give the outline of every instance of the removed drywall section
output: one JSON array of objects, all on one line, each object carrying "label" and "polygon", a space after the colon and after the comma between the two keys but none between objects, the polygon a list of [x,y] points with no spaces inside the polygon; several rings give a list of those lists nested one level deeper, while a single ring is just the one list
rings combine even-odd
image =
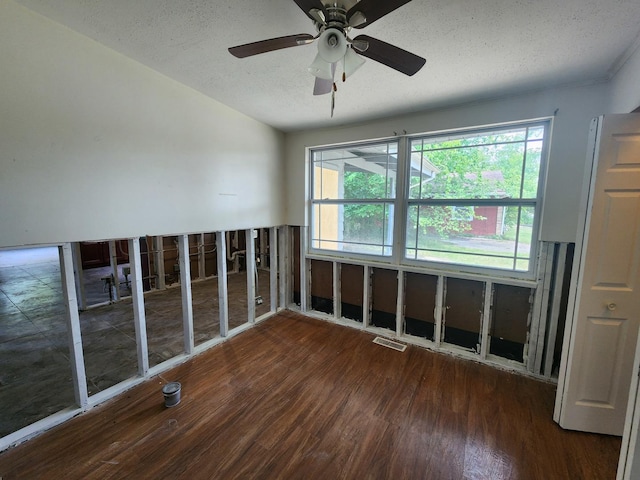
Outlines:
[{"label": "removed drywall section", "polygon": [[446,285],[444,324],[444,342],[459,346],[475,351],[479,351],[481,318],[484,304],[484,282],[453,278],[446,278]]},{"label": "removed drywall section", "polygon": [[340,269],[341,273],[340,290],[342,317],[360,322],[363,322],[363,305],[364,283],[364,267],[359,265],[342,264]]},{"label": "removed drywall section", "polygon": [[396,320],[398,289],[398,271],[378,268],[373,268],[371,278],[371,314],[370,325],[388,329],[396,332]]},{"label": "removed drywall section", "polygon": [[310,259],[311,269],[311,309],[329,314],[334,314],[333,305],[333,262]]},{"label": "removed drywall section", "polygon": [[520,362],[523,362],[523,349],[527,340],[528,324],[531,309],[532,289],[517,286],[494,284],[492,317],[491,321],[489,353]]},{"label": "removed drywall section", "polygon": [[405,333],[411,335],[428,339],[433,341],[435,330],[435,313],[438,277],[429,275],[407,272],[405,282],[405,309],[404,313],[405,329]]}]

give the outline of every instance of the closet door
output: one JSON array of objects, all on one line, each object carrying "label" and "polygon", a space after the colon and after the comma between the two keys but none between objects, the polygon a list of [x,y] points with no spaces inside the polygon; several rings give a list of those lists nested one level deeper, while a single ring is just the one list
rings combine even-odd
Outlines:
[{"label": "closet door", "polygon": [[640,114],[601,116],[592,123],[592,139],[593,165],[586,210],[582,222],[582,237],[578,268],[574,269],[568,319],[569,348],[563,353],[554,418],[564,428],[622,436],[624,426],[640,319]]}]

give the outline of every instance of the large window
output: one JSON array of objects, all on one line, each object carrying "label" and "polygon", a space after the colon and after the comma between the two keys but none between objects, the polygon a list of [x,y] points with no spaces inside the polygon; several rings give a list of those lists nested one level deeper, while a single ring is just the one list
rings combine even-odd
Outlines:
[{"label": "large window", "polygon": [[539,183],[546,127],[546,123],[528,125],[442,137],[423,137],[410,139],[410,172],[407,204],[406,235],[406,258],[412,259],[528,272],[535,242]]},{"label": "large window", "polygon": [[392,252],[394,213],[394,202],[396,194],[398,147],[397,141],[362,145],[348,146],[337,148],[317,150],[312,151],[313,174],[311,247],[317,249],[334,250],[345,252],[389,256]]},{"label": "large window", "polygon": [[[472,269],[492,269],[524,274],[533,272],[539,216],[541,182],[549,125],[546,121],[441,135],[404,137],[399,141],[312,150],[313,169],[311,249],[338,251],[346,255],[352,253],[394,257],[398,261],[413,263],[449,264]],[[402,251],[393,252],[394,245]]]}]

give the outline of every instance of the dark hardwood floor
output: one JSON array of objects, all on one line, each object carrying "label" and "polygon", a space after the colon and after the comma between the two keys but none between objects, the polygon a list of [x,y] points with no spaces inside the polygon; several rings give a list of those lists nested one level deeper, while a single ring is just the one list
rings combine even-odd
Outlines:
[{"label": "dark hardwood floor", "polygon": [[[1,480],[42,478],[87,479],[260,478],[299,479],[611,479],[615,478],[620,438],[564,431],[552,421],[555,386],[482,365],[410,346],[402,353],[372,343],[372,335],[286,312],[252,329],[78,417],[26,443],[0,454]],[[182,401],[176,408],[164,408],[161,386],[170,381],[182,382]]]}]

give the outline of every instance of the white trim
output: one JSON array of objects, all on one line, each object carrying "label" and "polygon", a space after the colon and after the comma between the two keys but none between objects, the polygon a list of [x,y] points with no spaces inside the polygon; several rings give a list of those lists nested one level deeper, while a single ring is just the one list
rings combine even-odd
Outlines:
[{"label": "white trim", "polygon": [[83,273],[80,244],[79,242],[74,242],[72,251],[73,256],[74,272],[76,295],[78,302],[78,308],[82,311],[87,309],[86,295],[85,291]]},{"label": "white trim", "polygon": [[184,350],[188,355],[194,352],[194,331],[193,318],[192,295],[190,275],[190,268],[188,235],[180,235],[178,238],[178,244],[180,276],[182,303],[183,331],[184,339]]},{"label": "white trim", "polygon": [[143,377],[147,375],[149,367],[148,349],[143,288],[142,280],[143,274],[141,263],[140,246],[140,238],[136,237],[128,240],[129,248],[129,257],[132,279],[132,302],[133,306],[138,362],[138,374]]},{"label": "white trim", "polygon": [[279,246],[278,237],[278,229],[272,226],[269,230],[269,267],[270,289],[270,312],[276,312],[278,307],[278,271],[279,267],[278,262],[278,244]]},{"label": "white trim", "polygon": [[444,321],[444,304],[446,291],[445,278],[443,275],[439,275],[437,280],[434,319],[434,344],[439,348],[442,346]]},{"label": "white trim", "polygon": [[0,438],[0,452],[31,439],[50,429],[62,424],[83,412],[82,408],[71,407],[48,416],[40,420],[30,424],[4,437]]},{"label": "white trim", "polygon": [[492,282],[488,281],[485,284],[484,299],[483,312],[481,322],[482,327],[481,331],[480,348],[480,356],[482,359],[486,359],[490,349],[489,340],[489,335],[491,323],[491,312],[493,304],[493,286]]},{"label": "white trim", "polygon": [[[110,264],[111,272],[113,277],[113,281],[109,285],[113,292],[114,293],[113,297],[114,301],[120,301],[120,291],[119,276],[117,260],[117,256],[116,241],[112,240],[108,242],[109,250]],[[111,293],[110,296],[111,299]]]},{"label": "white trim", "polygon": [[555,245],[549,242],[545,242],[543,247],[546,251],[546,262],[544,270],[544,280],[542,286],[537,289],[537,292],[542,291],[542,295],[541,308],[539,312],[538,331],[538,336],[536,344],[535,361],[535,365],[534,369],[535,373],[542,373],[543,350],[544,351],[547,323],[547,316],[549,312],[549,303],[551,288],[551,282],[553,274],[553,264]]},{"label": "white trim", "polygon": [[307,227],[303,226],[299,226],[299,264],[300,270],[299,274],[300,278],[299,280],[300,296],[300,308],[302,312],[306,312],[309,310],[308,305],[308,283],[310,279],[310,275],[308,275],[310,269],[306,255],[307,245]]},{"label": "white trim", "polygon": [[198,275],[200,279],[206,279],[205,252],[205,248],[204,233],[199,233],[199,240],[197,244],[198,271]]},{"label": "white trim", "polygon": [[555,282],[552,297],[552,304],[549,317],[549,327],[547,333],[546,345],[543,374],[548,377],[552,375],[553,362],[555,351],[555,346],[557,335],[557,329],[559,321],[560,309],[564,279],[567,251],[567,243],[560,243],[558,247],[558,253],[556,267],[554,275]]},{"label": "white trim", "polygon": [[80,321],[78,311],[73,271],[73,258],[72,247],[70,243],[66,243],[58,248],[60,267],[61,279],[66,310],[66,323],[68,335],[68,340],[70,363],[76,404],[82,408],[86,408],[88,401],[88,394],[81,333]]},{"label": "white trim", "polygon": [[257,274],[255,258],[255,240],[253,235],[256,230],[254,229],[247,229],[245,232],[245,263],[247,287],[247,322],[251,324],[255,323],[255,316],[256,288],[255,275]]},{"label": "white trim", "polygon": [[337,262],[332,262],[333,296],[333,314],[335,319],[341,318],[341,264]]},{"label": "white trim", "polygon": [[156,285],[156,289],[161,290],[166,288],[165,274],[164,259],[164,237],[160,236],[154,236],[153,239],[152,245],[154,245],[154,259],[155,265]]},{"label": "white trim", "polygon": [[278,309],[284,309],[288,305],[288,301],[291,297],[288,294],[290,260],[287,240],[289,237],[289,227],[285,226],[278,227],[278,243],[279,247],[278,270],[278,280],[279,296]]},{"label": "white trim", "polygon": [[404,295],[405,277],[404,272],[398,271],[397,274],[397,291],[396,314],[396,334],[399,338],[404,332]]},{"label": "white trim", "polygon": [[218,275],[218,283],[219,313],[219,317],[220,337],[227,337],[229,332],[228,313],[228,303],[227,272],[226,231],[216,232],[217,265]]},{"label": "white trim", "polygon": [[363,269],[363,287],[362,310],[362,325],[365,329],[369,327],[370,315],[370,267],[364,264]]},{"label": "white trim", "polygon": [[548,278],[547,270],[548,264],[548,244],[545,243],[541,249],[538,261],[539,265],[537,279],[537,287],[534,294],[534,299],[531,318],[531,322],[529,326],[527,342],[528,347],[527,362],[527,367],[530,372],[536,372],[536,358],[538,351],[539,332],[541,328],[541,323],[545,322],[541,319],[546,317],[546,309],[544,308],[543,299],[545,296],[542,290]]}]

